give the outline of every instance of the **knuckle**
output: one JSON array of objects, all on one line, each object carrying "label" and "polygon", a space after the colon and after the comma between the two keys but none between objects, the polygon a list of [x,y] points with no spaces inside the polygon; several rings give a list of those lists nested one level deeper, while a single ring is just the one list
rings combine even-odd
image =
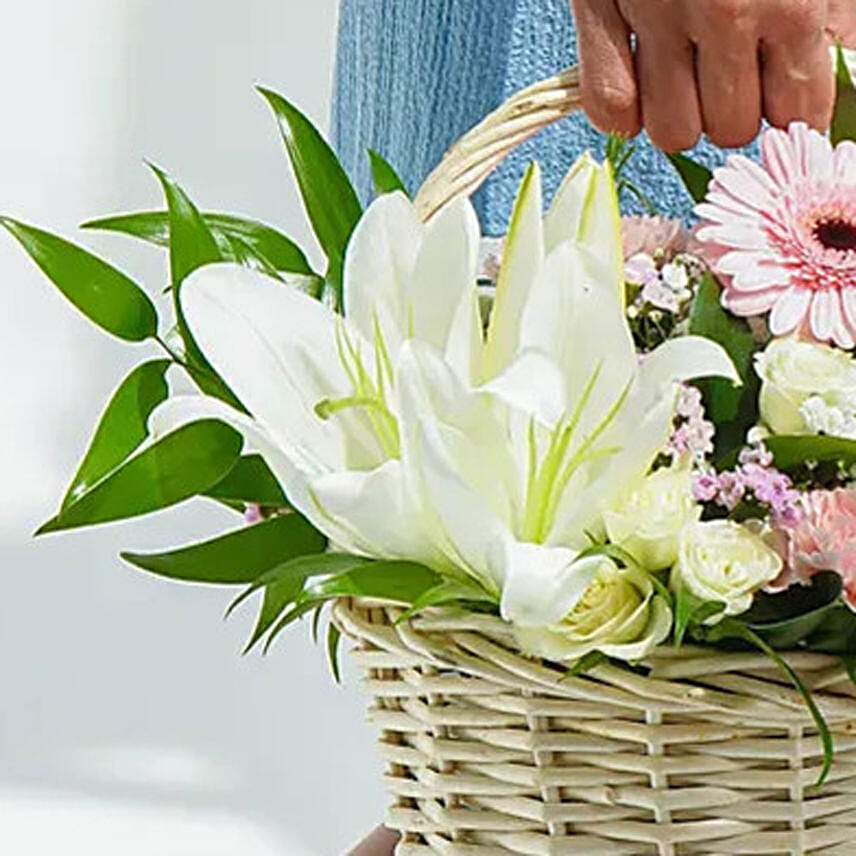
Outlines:
[{"label": "knuckle", "polygon": [[634,87],[630,85],[617,85],[604,81],[600,81],[591,84],[585,88],[584,99],[588,111],[594,116],[603,121],[618,123],[624,125],[635,120],[637,105],[637,95]]},{"label": "knuckle", "polygon": [[772,20],[780,31],[789,35],[805,35],[822,31],[826,22],[825,18],[826,4],[815,0],[784,0],[775,4],[775,8],[772,14]]},{"label": "knuckle", "polygon": [[705,17],[711,22],[718,24],[718,30],[724,25],[730,28],[736,25],[742,25],[757,15],[757,0],[708,0],[704,8]]}]

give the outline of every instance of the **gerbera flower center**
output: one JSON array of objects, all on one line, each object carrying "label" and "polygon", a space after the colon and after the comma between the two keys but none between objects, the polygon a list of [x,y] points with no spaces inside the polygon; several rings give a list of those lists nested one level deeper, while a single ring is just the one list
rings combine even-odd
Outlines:
[{"label": "gerbera flower center", "polygon": [[856,250],[856,224],[842,218],[830,218],[818,222],[814,228],[814,236],[825,248],[842,251],[851,251]]}]

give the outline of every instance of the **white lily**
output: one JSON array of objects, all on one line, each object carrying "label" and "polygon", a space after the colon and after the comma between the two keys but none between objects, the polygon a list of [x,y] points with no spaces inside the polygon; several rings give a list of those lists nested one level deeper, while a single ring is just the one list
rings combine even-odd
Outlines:
[{"label": "white lily", "polygon": [[540,216],[540,179],[534,166],[524,181],[515,208],[486,337],[471,349],[481,356],[475,368],[476,385],[466,386],[437,351],[416,341],[406,344],[397,377],[403,460],[421,494],[420,505],[432,509],[443,532],[442,547],[449,562],[466,570],[502,595],[503,617],[521,626],[542,626],[559,622],[579,600],[602,563],[602,557],[580,558],[594,533],[600,533],[602,512],[628,482],[646,475],[668,437],[679,382],[715,375],[740,381],[730,360],[720,345],[699,337],[676,338],[639,362],[624,314],[620,219],[610,171],[583,159],[572,171],[545,221]]},{"label": "white lily", "polygon": [[182,305],[189,325],[205,355],[252,415],[248,416],[204,395],[171,398],[152,415],[152,432],[160,435],[183,423],[209,417],[227,421],[243,433],[249,445],[263,454],[292,503],[341,550],[373,556],[412,559],[442,566],[443,559],[424,521],[425,511],[413,502],[399,458],[398,426],[392,394],[395,359],[403,341],[414,335],[441,349],[450,337],[456,308],[475,287],[479,233],[475,214],[467,200],[447,207],[426,225],[419,223],[411,203],[401,193],[379,198],[364,216],[351,239],[344,272],[347,319],[342,319],[321,303],[258,272],[232,265],[211,265],[194,272],[182,286]]},{"label": "white lily", "polygon": [[540,176],[533,166],[516,205],[490,322],[485,335],[478,316],[475,283],[478,233],[470,203],[455,202],[422,226],[403,195],[384,196],[371,207],[353,235],[345,263],[345,320],[307,296],[257,272],[230,265],[214,265],[195,272],[182,286],[183,311],[202,351],[250,412],[249,417],[205,397],[176,398],[156,411],[151,422],[158,433],[209,415],[232,423],[265,456],[289,498],[339,549],[371,556],[417,560],[449,573],[470,573],[502,596],[503,615],[520,626],[556,624],[579,601],[603,561],[601,557],[580,558],[602,511],[627,480],[645,475],[668,434],[678,381],[709,374],[737,378],[724,350],[709,341],[686,336],[661,348],[639,364],[624,316],[620,224],[610,171],[584,159],[574,169],[545,220],[540,215]]}]

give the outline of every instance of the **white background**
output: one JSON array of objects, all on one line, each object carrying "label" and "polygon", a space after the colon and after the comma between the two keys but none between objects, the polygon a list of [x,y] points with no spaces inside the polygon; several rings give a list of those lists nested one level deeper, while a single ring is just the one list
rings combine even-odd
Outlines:
[{"label": "white background", "polygon": [[[150,520],[32,541],[29,533],[53,512],[111,389],[147,351],[110,339],[86,322],[36,270],[6,234],[0,236],[0,828],[0,852],[26,856],[60,853],[93,856],[330,856],[338,853],[383,816],[378,765],[353,672],[344,690],[334,686],[304,627],[295,629],[268,658],[238,656],[251,616],[220,620],[231,593],[170,584],[126,568],[115,556],[120,548],[157,549],[192,540],[226,526],[226,514],[201,504],[163,513]],[[75,238],[120,263],[155,295],[167,280],[163,255],[121,237],[80,234],[75,225],[98,214],[161,206],[156,183],[142,162],[146,157],[172,172],[200,205],[263,218],[306,244],[309,237],[271,116],[252,86],[260,82],[282,91],[326,126],[333,56],[336,0],[0,0],[0,211]]]}]

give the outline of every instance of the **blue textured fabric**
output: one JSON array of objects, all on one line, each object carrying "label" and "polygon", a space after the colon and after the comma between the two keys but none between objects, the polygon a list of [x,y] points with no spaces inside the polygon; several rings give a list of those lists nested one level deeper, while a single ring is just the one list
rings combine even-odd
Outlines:
[{"label": "blue textured fabric", "polygon": [[[371,184],[366,148],[380,151],[400,173],[410,190],[417,188],[452,142],[512,93],[575,62],[576,53],[575,31],[568,0],[342,0],[332,127],[335,144],[363,199],[369,197]],[[528,162],[537,158],[543,169],[548,200],[577,154],[587,149],[602,157],[604,139],[580,114],[547,129],[513,153],[488,181],[475,200],[486,234],[502,234],[507,223],[517,186]],[[643,136],[627,174],[664,212],[682,216],[688,211],[689,199],[667,160]],[[720,163],[726,155],[703,141],[692,155],[710,166]]]}]

